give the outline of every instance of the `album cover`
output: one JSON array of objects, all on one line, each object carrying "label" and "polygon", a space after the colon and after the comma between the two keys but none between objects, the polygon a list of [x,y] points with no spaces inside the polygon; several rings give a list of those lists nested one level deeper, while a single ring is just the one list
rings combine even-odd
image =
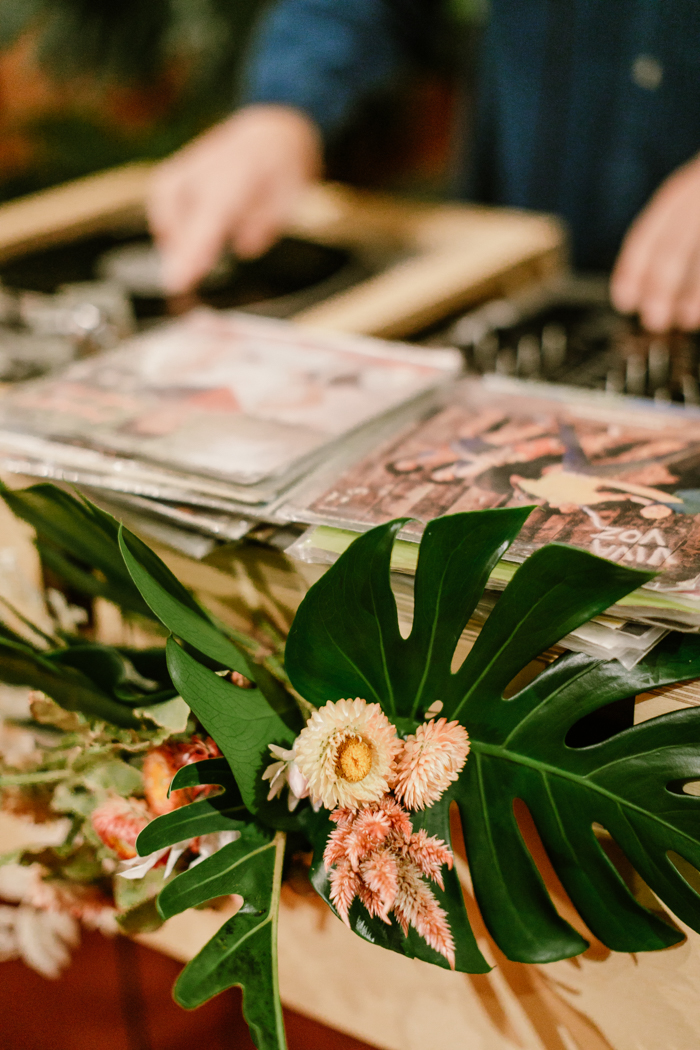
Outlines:
[{"label": "album cover", "polygon": [[427,521],[446,513],[531,504],[536,507],[505,558],[518,561],[550,540],[572,544],[614,561],[660,573],[648,587],[692,599],[700,599],[700,413],[688,409],[658,408],[650,403],[627,403],[621,398],[540,389],[531,394],[518,382],[463,380],[450,403],[423,422],[407,428],[344,473],[326,492],[295,513],[304,521],[360,530],[399,517],[413,518],[402,535],[418,539]]},{"label": "album cover", "polygon": [[128,341],[115,350],[77,362],[54,377],[30,382],[10,391],[0,405],[0,429],[6,435],[16,433],[49,440],[57,447],[80,449],[246,486],[289,477],[309,460],[369,421],[424,393],[460,371],[461,359],[458,351],[421,349],[370,338],[313,331],[284,321],[265,319],[245,314],[201,310]]}]

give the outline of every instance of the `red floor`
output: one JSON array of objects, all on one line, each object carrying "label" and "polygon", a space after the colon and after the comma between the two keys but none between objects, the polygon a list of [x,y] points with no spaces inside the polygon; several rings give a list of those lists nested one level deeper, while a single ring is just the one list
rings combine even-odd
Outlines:
[{"label": "red floor", "polygon": [[[96,933],[85,933],[82,946],[59,981],[47,981],[18,962],[0,963],[0,1050],[252,1050],[253,1046],[241,1015],[239,990],[233,989],[193,1012],[184,1011],[172,1002],[170,990],[180,968],[176,962],[122,938],[107,939]],[[289,1050],[368,1050],[366,1045],[289,1011],[285,1011]]]}]

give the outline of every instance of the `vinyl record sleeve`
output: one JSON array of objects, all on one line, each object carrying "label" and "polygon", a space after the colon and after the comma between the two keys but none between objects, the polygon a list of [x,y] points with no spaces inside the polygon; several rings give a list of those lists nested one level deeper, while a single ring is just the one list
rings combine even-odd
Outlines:
[{"label": "vinyl record sleeve", "polygon": [[700,613],[700,411],[652,404],[624,398],[491,377],[485,380],[461,380],[448,404],[423,421],[407,427],[345,472],[306,505],[287,508],[286,515],[309,523],[361,531],[399,516],[413,518],[400,535],[417,541],[427,521],[447,513],[531,504],[536,507],[504,559],[519,562],[545,543],[558,541],[582,547],[601,557],[660,574],[644,588],[670,599],[669,605],[694,606]]},{"label": "vinyl record sleeve", "polygon": [[211,480],[230,487],[218,493],[254,503],[270,498],[328,450],[368,422],[419,396],[459,372],[462,358],[455,350],[426,350],[370,338],[319,332],[284,321],[265,319],[241,313],[201,310],[127,341],[117,349],[77,362],[57,375],[21,385],[9,392],[0,405],[0,427],[5,447],[12,444],[12,434],[52,442],[56,463],[69,458],[78,450],[121,462],[120,470],[148,471],[148,467]]}]

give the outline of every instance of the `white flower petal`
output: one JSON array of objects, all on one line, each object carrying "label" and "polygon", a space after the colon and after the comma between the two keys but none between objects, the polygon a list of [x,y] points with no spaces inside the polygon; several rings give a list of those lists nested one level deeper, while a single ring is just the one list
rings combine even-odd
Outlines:
[{"label": "white flower petal", "polygon": [[298,799],[302,799],[308,797],[309,793],[309,787],[308,782],[297,766],[296,762],[291,762],[288,768],[287,775],[290,791]]},{"label": "white flower petal", "polygon": [[294,757],[294,750],[287,750],[277,745],[271,744],[268,746],[271,753],[276,757],[286,762],[291,761]]},{"label": "white flower petal", "polygon": [[185,840],[171,847],[163,875],[163,879],[166,880],[170,877],[178,860],[187,850],[192,840]]},{"label": "white flower petal", "polygon": [[230,831],[221,832],[218,834],[219,842],[219,849],[238,840],[241,836],[241,832],[237,830],[232,830]]},{"label": "white flower petal", "polygon": [[122,877],[129,879],[138,879],[144,877],[166,853],[167,848],[155,852],[144,858],[139,857],[123,862],[120,870],[117,874]]},{"label": "white flower petal", "polygon": [[275,780],[281,771],[285,769],[287,763],[281,762],[275,762],[267,767],[262,774],[262,780]]}]

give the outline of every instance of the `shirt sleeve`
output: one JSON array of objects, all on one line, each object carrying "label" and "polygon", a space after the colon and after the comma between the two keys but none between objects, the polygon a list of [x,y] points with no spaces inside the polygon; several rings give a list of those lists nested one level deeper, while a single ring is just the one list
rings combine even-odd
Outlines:
[{"label": "shirt sleeve", "polygon": [[358,103],[368,95],[390,81],[398,72],[408,46],[402,14],[410,15],[410,4],[405,12],[394,0],[281,0],[266,13],[254,37],[243,82],[242,103],[272,103],[292,106],[308,113],[326,139],[341,129]]}]

